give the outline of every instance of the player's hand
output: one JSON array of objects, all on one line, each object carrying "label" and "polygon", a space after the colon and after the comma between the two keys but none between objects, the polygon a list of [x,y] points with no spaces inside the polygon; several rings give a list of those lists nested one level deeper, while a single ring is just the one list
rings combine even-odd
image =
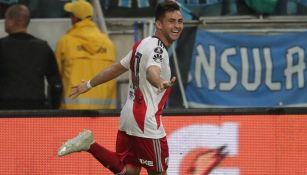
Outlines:
[{"label": "player's hand", "polygon": [[166,89],[172,86],[173,86],[174,82],[176,81],[176,77],[172,77],[171,80],[165,80],[161,82],[161,84],[158,89],[158,94],[165,90]]},{"label": "player's hand", "polygon": [[75,98],[79,96],[79,95],[88,91],[89,89],[86,84],[87,82],[86,83],[83,79],[81,82],[81,84],[77,85],[72,87],[71,92],[69,96],[69,97],[74,99]]}]

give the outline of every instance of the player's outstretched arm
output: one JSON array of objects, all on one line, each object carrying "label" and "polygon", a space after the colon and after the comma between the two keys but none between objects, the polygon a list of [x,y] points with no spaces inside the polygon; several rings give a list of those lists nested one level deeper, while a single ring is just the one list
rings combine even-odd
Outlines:
[{"label": "player's outstretched arm", "polygon": [[79,95],[88,91],[93,87],[94,87],[109,81],[117,77],[127,71],[129,70],[127,69],[119,63],[115,63],[110,66],[102,71],[93,78],[91,80],[87,81],[82,80],[80,85],[73,86],[70,95],[71,98],[75,98],[79,96]]},{"label": "player's outstretched arm", "polygon": [[174,82],[175,84],[176,78],[174,75],[171,79],[172,80],[163,80],[161,83],[160,87],[159,88],[160,93],[161,92],[165,89],[169,87],[173,86]]},{"label": "player's outstretched arm", "polygon": [[158,88],[158,93],[160,93],[164,90],[173,85],[176,80],[176,77],[172,77],[171,80],[164,80],[160,78],[160,71],[161,71],[159,67],[157,66],[150,66],[147,70],[146,75],[147,79],[154,87]]}]

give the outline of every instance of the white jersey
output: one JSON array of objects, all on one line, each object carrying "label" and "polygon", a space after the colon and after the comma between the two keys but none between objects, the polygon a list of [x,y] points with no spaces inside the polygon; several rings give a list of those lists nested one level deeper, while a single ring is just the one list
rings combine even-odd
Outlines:
[{"label": "white jersey", "polygon": [[161,119],[161,113],[170,92],[170,88],[169,88],[158,94],[158,89],[151,85],[149,81],[146,78],[146,72],[147,68],[153,65],[160,67],[161,71],[160,75],[163,80],[170,80],[171,74],[169,63],[169,57],[166,49],[161,40],[153,36],[154,37],[148,37],[135,44],[133,50],[128,53],[120,62],[125,68],[129,69],[129,84],[127,100],[121,112],[120,119],[120,126],[119,130],[124,131],[129,135],[137,136],[140,137],[157,139],[166,136],[166,134]]}]

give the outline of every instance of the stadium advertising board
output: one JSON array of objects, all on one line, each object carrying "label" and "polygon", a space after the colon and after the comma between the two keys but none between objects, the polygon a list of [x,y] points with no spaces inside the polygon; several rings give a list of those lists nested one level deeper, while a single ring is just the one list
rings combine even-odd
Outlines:
[{"label": "stadium advertising board", "polygon": [[[208,173],[215,175],[225,174],[230,175],[244,175],[248,174],[259,175],[287,175],[291,174],[302,175],[307,175],[307,148],[307,115],[244,115],[230,116],[168,116],[163,118],[164,125],[167,130],[170,149],[169,168],[168,175],[202,175]],[[96,141],[108,148],[114,150],[118,121],[118,117],[56,117],[52,118],[0,118],[1,131],[0,144],[0,174],[10,175],[23,174],[40,175],[44,174],[55,175],[70,175],[74,174],[83,175],[100,174],[107,175],[111,173],[104,168],[93,158],[87,153],[72,154],[61,158],[56,155],[58,147],[66,140],[85,128],[90,129],[94,132]]]}]

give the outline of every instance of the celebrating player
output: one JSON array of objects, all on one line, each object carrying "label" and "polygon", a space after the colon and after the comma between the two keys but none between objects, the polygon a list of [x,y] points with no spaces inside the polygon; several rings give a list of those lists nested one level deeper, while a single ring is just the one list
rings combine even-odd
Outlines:
[{"label": "celebrating player", "polygon": [[170,92],[170,88],[176,80],[176,77],[171,78],[171,73],[169,65],[169,58],[167,50],[176,39],[178,39],[183,29],[183,19],[178,4],[174,1],[169,0],[162,3],[158,4],[155,14],[155,23],[156,31],[154,35],[143,39],[134,45],[133,49],[118,63],[113,64],[90,80],[77,85],[72,88],[71,97],[74,98],[80,94],[84,93],[97,86],[117,77],[127,71],[129,71],[129,83],[127,100],[120,114],[120,124],[116,144],[116,152],[112,152],[106,149],[94,141],[92,132],[87,129],[74,138],[69,140],[61,146],[58,152],[59,157],[75,152],[86,151],[90,153],[102,164],[115,174],[122,175],[138,175],[142,167],[146,168],[149,175],[165,175],[167,170],[169,153],[165,130],[161,121],[161,112],[168,97]]}]

